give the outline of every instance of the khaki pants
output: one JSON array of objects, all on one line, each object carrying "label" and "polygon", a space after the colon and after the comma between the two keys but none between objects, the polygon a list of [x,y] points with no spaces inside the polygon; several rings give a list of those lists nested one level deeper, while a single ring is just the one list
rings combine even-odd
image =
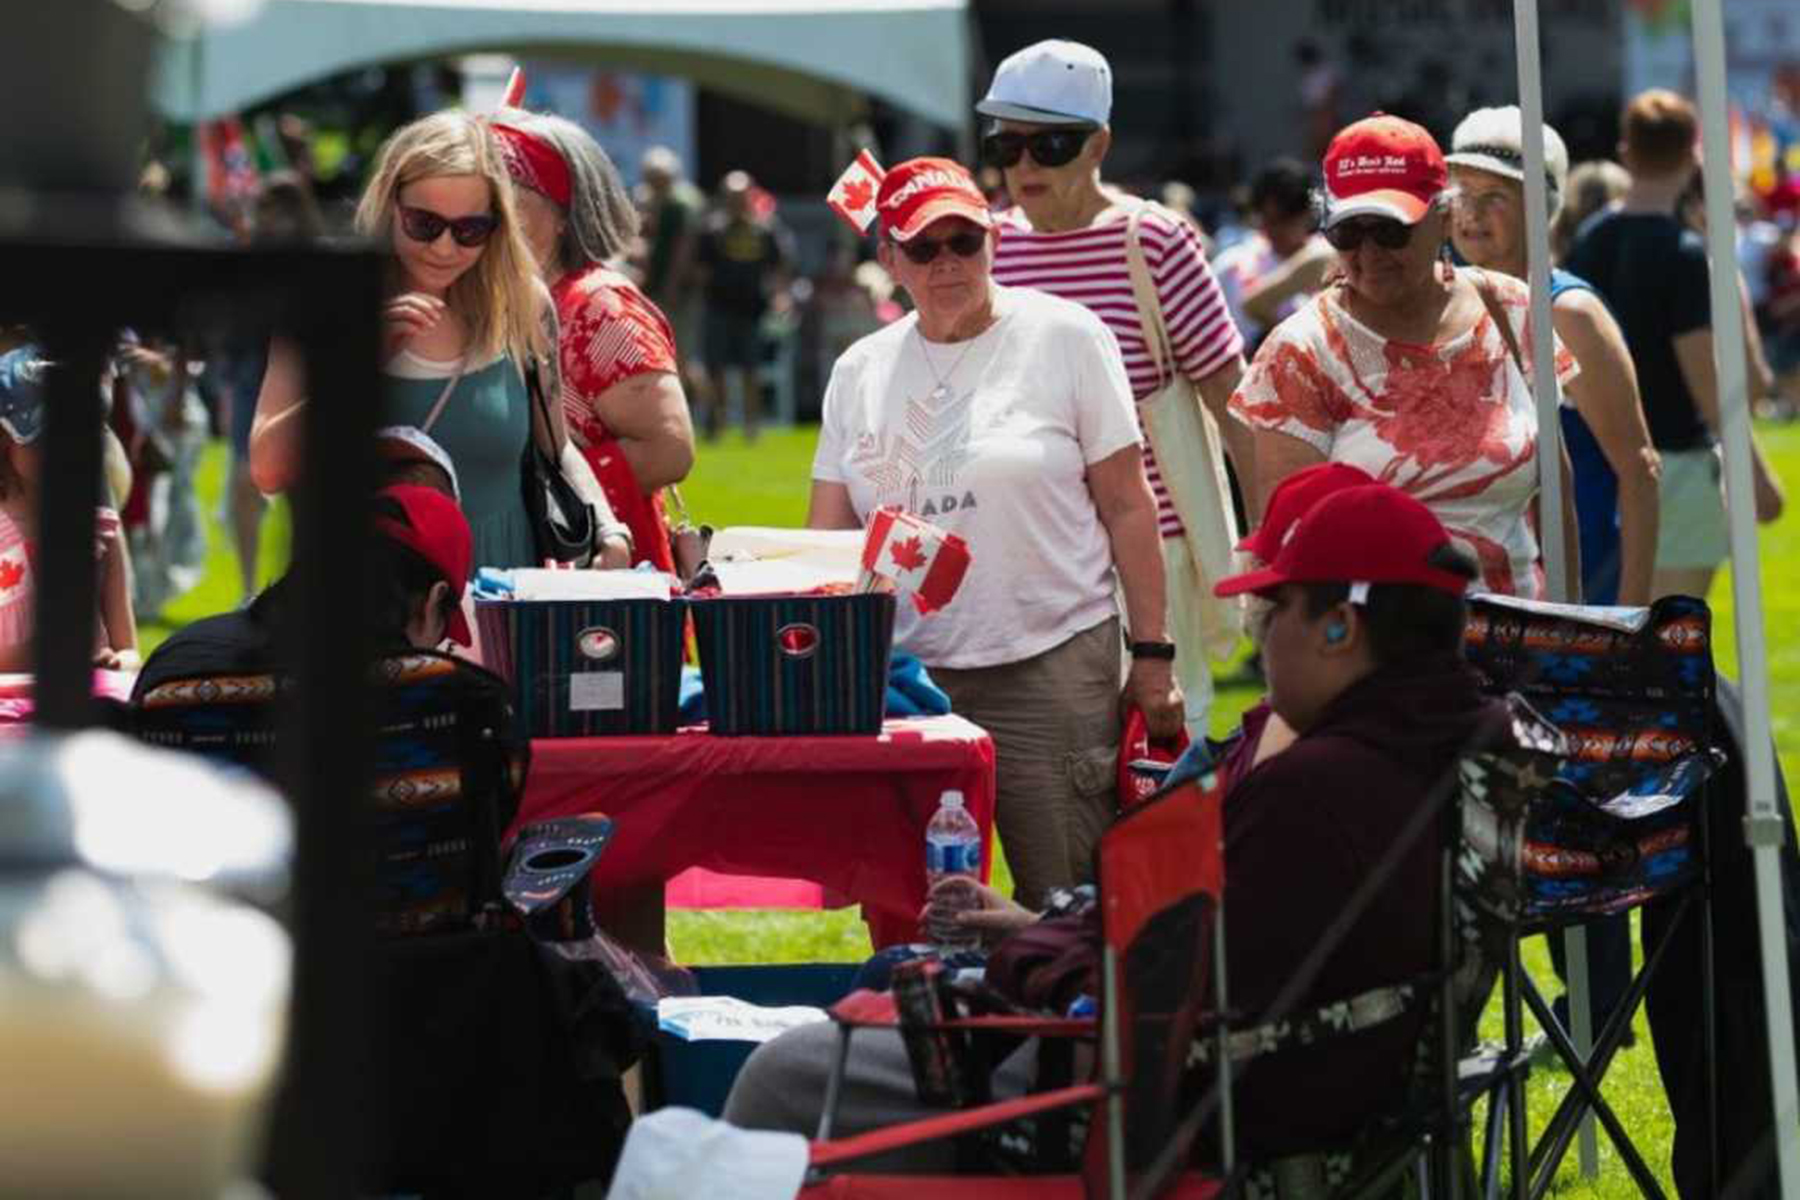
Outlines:
[{"label": "khaki pants", "polygon": [[1119,620],[1110,618],[1045,652],[1020,662],[975,669],[929,668],[932,677],[951,698],[954,711],[985,728],[995,744],[997,784],[996,827],[1015,881],[1015,898],[1027,907],[1040,908],[1049,889],[1072,886],[1093,880],[1092,854],[1101,834],[1115,814],[1122,660]]}]

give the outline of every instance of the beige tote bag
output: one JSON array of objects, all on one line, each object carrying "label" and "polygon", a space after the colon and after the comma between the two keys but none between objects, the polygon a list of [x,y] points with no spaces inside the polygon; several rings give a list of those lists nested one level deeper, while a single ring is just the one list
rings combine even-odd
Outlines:
[{"label": "beige tote bag", "polygon": [[[1144,256],[1139,223],[1152,205],[1145,203],[1129,216],[1126,237],[1128,266],[1146,346],[1165,385],[1138,403],[1139,418],[1184,531],[1197,579],[1168,579],[1172,611],[1178,603],[1177,589],[1192,591],[1186,602],[1196,604],[1207,656],[1222,660],[1234,651],[1243,632],[1243,609],[1239,600],[1215,598],[1211,585],[1235,571],[1235,546],[1239,536],[1225,465],[1222,438],[1214,418],[1206,410],[1192,382],[1182,374],[1169,341],[1162,306]],[[1182,219],[1160,209],[1170,222]]]}]

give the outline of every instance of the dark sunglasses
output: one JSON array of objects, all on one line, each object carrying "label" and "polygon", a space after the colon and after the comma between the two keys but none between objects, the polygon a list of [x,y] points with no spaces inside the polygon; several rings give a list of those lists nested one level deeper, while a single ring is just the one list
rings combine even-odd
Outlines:
[{"label": "dark sunglasses", "polygon": [[452,219],[426,209],[402,206],[399,210],[401,228],[410,239],[427,244],[437,241],[448,228],[456,245],[466,248],[482,247],[498,227],[498,218],[491,214],[475,215]]},{"label": "dark sunglasses", "polygon": [[1342,253],[1356,250],[1366,238],[1382,249],[1399,250],[1408,245],[1413,233],[1413,227],[1388,218],[1374,217],[1346,220],[1325,230],[1324,235],[1329,244]]},{"label": "dark sunglasses", "polygon": [[1027,134],[997,131],[984,136],[981,145],[982,158],[986,164],[999,168],[1012,168],[1020,162],[1022,154],[1028,150],[1034,162],[1043,167],[1059,167],[1075,160],[1095,130],[1087,128],[1053,128]]},{"label": "dark sunglasses", "polygon": [[967,259],[979,254],[987,240],[987,233],[979,230],[964,230],[939,241],[918,237],[903,242],[897,241],[893,243],[913,264],[926,265],[936,260],[941,250],[947,248],[958,257]]}]

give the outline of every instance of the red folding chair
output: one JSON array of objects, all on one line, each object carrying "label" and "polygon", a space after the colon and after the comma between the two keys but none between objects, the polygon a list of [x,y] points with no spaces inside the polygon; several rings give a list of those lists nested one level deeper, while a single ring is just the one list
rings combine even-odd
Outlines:
[{"label": "red folding chair", "polygon": [[[970,1197],[1160,1196],[1204,1200],[1221,1192],[1226,1178],[1186,1169],[1198,1114],[1213,1114],[1224,1176],[1232,1170],[1230,1084],[1224,1013],[1222,790],[1214,773],[1177,784],[1122,814],[1103,835],[1097,855],[1102,934],[1099,1017],[1062,1019],[1030,1014],[964,1017],[917,1028],[954,1034],[1002,1033],[1046,1039],[1075,1038],[1097,1042],[1098,1066],[1093,1081],[945,1113],[837,1140],[828,1140],[852,1036],[858,1028],[897,1027],[891,994],[855,992],[832,1011],[840,1032],[839,1057],[828,1088],[819,1137],[812,1147],[813,1182],[801,1195],[813,1200],[931,1195],[939,1200]],[[920,1143],[959,1136],[1082,1105],[1092,1106],[1080,1174],[922,1176],[830,1174],[847,1163]],[[1190,1104],[1184,1094],[1192,1041],[1207,1034],[1217,1039],[1216,1079]]]}]

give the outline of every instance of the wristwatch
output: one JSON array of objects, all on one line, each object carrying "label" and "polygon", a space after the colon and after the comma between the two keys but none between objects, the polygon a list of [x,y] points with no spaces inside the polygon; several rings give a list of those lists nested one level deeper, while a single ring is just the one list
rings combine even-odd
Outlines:
[{"label": "wristwatch", "polygon": [[1176,645],[1169,641],[1140,641],[1130,642],[1130,654],[1133,659],[1146,659],[1172,661],[1176,655]]}]

